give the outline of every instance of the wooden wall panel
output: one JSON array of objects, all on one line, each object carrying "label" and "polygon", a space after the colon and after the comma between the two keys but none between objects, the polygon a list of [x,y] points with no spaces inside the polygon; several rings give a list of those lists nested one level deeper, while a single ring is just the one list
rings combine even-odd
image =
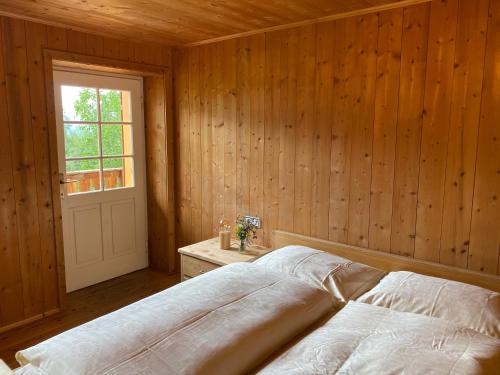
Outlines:
[{"label": "wooden wall panel", "polygon": [[[18,317],[24,317],[22,293],[23,294],[22,280],[19,260],[20,256],[19,250],[19,241],[17,227],[17,217],[15,193],[14,189],[13,168],[13,163],[10,145],[10,129],[7,108],[7,97],[4,62],[2,57],[0,60],[0,76],[2,80],[0,88],[0,138],[5,145],[0,150],[0,262],[2,269],[0,281],[0,325],[8,325],[20,319]],[[4,46],[4,32],[3,27],[0,27],[0,38],[1,46]]]},{"label": "wooden wall panel", "polygon": [[116,40],[109,38],[104,38],[103,37],[102,42],[103,54],[102,52],[103,57],[110,58],[115,58],[120,55],[120,43],[117,43]]},{"label": "wooden wall panel", "polygon": [[329,205],[324,203],[329,201],[330,193],[330,164],[331,146],[333,111],[332,105],[333,95],[334,53],[333,42],[335,34],[335,25],[331,23],[322,23],[317,25],[316,39],[316,62],[315,103],[315,116],[313,126],[313,142],[311,166],[311,236],[328,239],[329,235]]},{"label": "wooden wall panel", "polygon": [[217,232],[219,228],[219,222],[224,216],[224,172],[225,168],[224,147],[224,95],[223,86],[224,82],[223,63],[223,44],[210,45],[211,55],[212,69],[210,73],[212,98],[211,105],[212,136],[211,137],[213,150],[212,157],[209,161],[212,169],[213,192],[212,201],[213,208],[212,227],[212,233]]},{"label": "wooden wall panel", "polygon": [[200,87],[201,83],[200,76],[200,49],[192,49],[189,52],[189,116],[190,138],[189,137],[190,150],[190,185],[191,232],[191,239],[196,242],[201,241],[202,237],[202,219],[201,215],[202,203],[202,167],[201,162],[202,158],[201,149],[201,138]]},{"label": "wooden wall panel", "polygon": [[263,194],[264,206],[263,221],[268,224],[264,225],[262,233],[264,242],[269,243],[271,236],[271,229],[278,226],[279,205],[278,201],[280,192],[279,185],[279,163],[275,163],[279,158],[280,127],[271,125],[280,123],[280,98],[281,78],[280,74],[281,62],[281,39],[279,33],[272,33],[265,36],[266,47],[265,60],[265,93],[264,156],[263,166],[264,170]]},{"label": "wooden wall panel", "polygon": [[[234,221],[236,213],[260,215],[263,220],[262,240],[268,244],[272,229],[281,229],[495,274],[499,272],[498,201],[499,195],[498,110],[494,104],[499,102],[498,50],[498,1],[436,0],[431,2],[377,13],[221,42],[212,46],[223,50],[224,61],[215,66],[213,57],[206,61],[199,47],[179,50],[175,72],[178,87],[177,113],[197,118],[202,115],[198,104],[217,100],[216,90],[204,90],[201,98],[185,94],[185,87],[203,85],[204,76],[222,75],[223,99],[224,156],[216,143],[204,155],[211,155],[212,175],[212,206],[215,199],[224,201],[224,217]],[[193,175],[199,178],[196,166],[185,156],[177,160],[181,189]],[[193,197],[187,200],[177,222],[183,222],[183,212],[206,203]],[[191,137],[183,121],[178,123],[180,147],[187,147],[183,142]],[[186,243],[200,239],[194,231],[178,228]],[[224,165],[224,186],[214,183],[214,171]],[[190,58],[194,53],[200,56],[197,62],[203,73],[190,67]],[[191,149],[191,160],[197,160],[201,150]],[[254,102],[263,100],[260,90],[264,90],[264,108]],[[200,180],[205,181],[205,172],[202,168]],[[263,206],[254,204],[263,198]],[[263,117],[263,129],[258,125]],[[263,133],[263,145],[258,141]],[[488,10],[491,14],[487,28]]]},{"label": "wooden wall panel", "polygon": [[148,245],[150,265],[157,269],[168,270],[168,253],[163,250],[168,241],[167,226],[161,225],[166,222],[166,216],[168,211],[167,186],[166,182],[168,170],[167,163],[167,134],[165,102],[165,81],[163,76],[144,77],[144,93],[145,103],[144,107],[145,127],[145,142],[147,151],[146,160],[147,202],[148,224]]},{"label": "wooden wall panel", "polygon": [[165,90],[164,99],[166,135],[166,148],[165,152],[166,164],[166,176],[167,180],[166,185],[167,192],[166,193],[167,202],[163,204],[167,211],[161,223],[164,229],[165,223],[167,227],[167,248],[164,242],[161,248],[156,250],[168,252],[168,263],[160,265],[162,269],[167,269],[169,273],[175,273],[180,267],[180,256],[178,256],[176,244],[176,221],[175,214],[176,210],[175,185],[175,133],[174,104],[173,54],[171,49],[161,49],[161,65],[168,68],[164,70],[164,86]]},{"label": "wooden wall panel", "polygon": [[103,37],[95,35],[87,34],[86,35],[86,42],[85,53],[89,55],[101,57],[103,56]]},{"label": "wooden wall panel", "polygon": [[[129,61],[138,60],[166,67],[167,74],[158,90],[162,91],[159,105],[163,114],[163,126],[168,121],[167,132],[173,132],[172,103],[172,85],[171,54],[168,48],[152,48],[64,29],[4,17],[0,17],[0,137],[2,144],[0,151],[0,271],[0,330],[52,313],[60,306],[59,293],[61,286],[56,250],[56,241],[60,241],[60,235],[56,232],[54,224],[62,219],[54,215],[60,203],[58,195],[52,189],[52,181],[58,181],[57,164],[50,150],[55,145],[50,145],[52,129],[48,127],[48,121],[54,115],[48,111],[47,103],[54,99],[46,96],[47,83],[44,62],[44,48]],[[173,221],[174,209],[166,206],[173,201],[173,190],[168,197],[166,189],[167,173],[173,173],[173,164],[167,166],[166,152],[173,152],[174,140],[168,147],[165,141],[165,132],[162,139],[154,138],[154,145],[147,148],[148,167],[156,167],[160,173],[155,173],[155,184],[148,193],[158,203],[149,211],[161,211],[150,224],[151,232],[160,235],[150,237],[152,260],[152,265],[171,271],[175,271],[174,225],[167,225],[168,220]]]},{"label": "wooden wall panel", "polygon": [[480,109],[484,62],[489,0],[483,0],[472,2],[461,2],[459,8],[458,22],[461,27],[457,31],[454,64],[454,70],[450,119],[450,131],[448,141],[441,238],[440,249],[440,261],[445,264],[466,267],[470,240],[470,229],[475,173]]},{"label": "wooden wall panel", "polygon": [[349,201],[348,224],[348,242],[355,245],[367,247],[368,241],[370,194],[372,158],[375,84],[377,64],[378,14],[370,14],[365,16],[361,16],[356,19],[356,28],[354,48],[354,60],[353,83],[351,95],[352,99],[351,139],[350,162]]},{"label": "wooden wall panel", "polygon": [[19,240],[20,267],[23,283],[24,316],[29,317],[43,313],[43,299],[40,232],[39,228],[37,202],[37,188],[33,137],[30,108],[30,89],[29,84],[25,25],[25,21],[3,18],[2,23],[4,42],[4,48],[11,53],[4,55],[6,75],[7,100],[10,129],[10,144],[12,156],[14,185],[16,204],[16,212],[18,236]]},{"label": "wooden wall panel", "polygon": [[67,33],[67,45],[68,51],[76,53],[85,54],[87,46],[86,34],[85,33],[73,30],[68,30]]},{"label": "wooden wall panel", "polygon": [[250,60],[253,52],[250,46],[250,38],[237,39],[237,68],[236,73],[237,79],[236,104],[237,108],[236,145],[236,206],[238,209],[237,214],[250,211],[250,142],[251,116],[251,64]]},{"label": "wooden wall panel", "polygon": [[34,23],[26,23],[26,31],[27,51],[30,94],[31,123],[34,140],[34,150],[37,194],[38,216],[40,235],[42,274],[42,280],[44,300],[44,311],[49,311],[58,308],[58,289],[52,286],[57,285],[57,261],[53,249],[55,241],[55,235],[53,229],[54,221],[53,214],[51,180],[50,162],[45,93],[45,73],[43,63],[43,49],[47,47],[48,42],[46,28]]},{"label": "wooden wall panel", "polygon": [[57,28],[58,27],[47,26],[47,31],[48,47],[52,49],[59,50],[67,50],[67,33],[65,29]]},{"label": "wooden wall panel", "polygon": [[201,139],[201,168],[203,172],[203,187],[201,193],[201,200],[203,203],[201,206],[201,226],[200,230],[203,238],[210,237],[213,232],[213,175],[212,162],[213,158],[212,153],[213,148],[212,139],[212,100],[213,96],[212,89],[212,57],[210,44],[200,47],[200,59],[205,62],[200,68],[200,95],[201,129],[200,133]]},{"label": "wooden wall panel", "polygon": [[300,29],[298,42],[301,47],[297,59],[298,63],[297,74],[297,99],[296,106],[295,158],[294,183],[295,189],[293,218],[294,216],[294,232],[307,235],[311,234],[311,199],[312,177],[312,160],[313,134],[312,130],[315,125],[315,104],[314,95],[315,87],[316,53],[316,25],[312,25]]},{"label": "wooden wall panel", "polygon": [[[249,173],[249,212],[253,212],[261,218],[264,212],[264,133],[265,111],[264,107],[265,71],[265,34],[260,34],[250,37],[250,49],[251,53],[250,58],[250,93],[251,97],[250,106],[251,119],[250,124],[250,135],[249,140],[250,144]],[[260,240],[263,238],[260,234]]]},{"label": "wooden wall panel", "polygon": [[[224,80],[223,91],[224,95],[223,99],[224,111],[223,115],[224,125],[224,218],[235,218],[237,214],[236,199],[237,171],[236,173],[237,160],[236,138],[237,136],[237,73],[236,67],[237,63],[237,45],[236,40],[231,40],[223,44],[223,64]],[[187,243],[191,243],[189,234],[188,232]],[[182,70],[184,66],[181,61],[180,69]]]},{"label": "wooden wall panel", "polygon": [[333,95],[332,109],[334,114],[332,126],[331,143],[329,221],[329,239],[338,242],[347,242],[348,236],[348,219],[351,141],[353,98],[352,92],[355,58],[353,45],[356,31],[356,17],[335,22],[335,34],[332,42],[335,54],[333,85]]},{"label": "wooden wall panel", "polygon": [[189,69],[180,69],[180,64],[188,63],[189,59],[188,50],[180,50],[174,57],[174,65],[176,69],[175,88],[175,105],[177,109],[175,112],[176,130],[176,161],[177,167],[175,171],[176,175],[176,210],[177,238],[178,245],[182,246],[189,243],[189,236],[191,232],[191,223],[190,194],[191,190],[190,181],[190,142],[189,97]]},{"label": "wooden wall panel", "polygon": [[458,5],[458,0],[450,0],[443,2],[432,2],[431,7],[427,62],[425,91],[420,160],[415,247],[415,258],[438,262],[443,208],[444,185],[450,117],[455,43]]},{"label": "wooden wall panel", "polygon": [[402,44],[402,49],[399,98],[398,120],[396,138],[395,169],[391,231],[391,252],[409,257],[414,255],[416,217],[420,151],[426,64],[428,33],[429,7],[427,4],[404,9]]},{"label": "wooden wall panel", "polygon": [[403,14],[403,8],[379,14],[379,25],[377,55],[377,74],[375,98],[375,107],[373,131],[373,149],[370,210],[369,215],[370,221],[368,246],[373,249],[389,252],[390,248],[392,209],[392,204],[394,181],[396,134],[398,119],[399,90],[401,61],[401,45]]},{"label": "wooden wall panel", "polygon": [[279,168],[278,179],[280,192],[278,198],[279,209],[278,214],[278,226],[290,231],[294,230],[294,215],[295,179],[294,175],[295,171],[295,135],[296,119],[295,115],[296,95],[296,76],[298,45],[298,31],[295,29],[284,31],[280,47],[281,51],[280,70],[281,79],[280,96],[280,118],[279,125],[280,133],[279,156],[278,164]]},{"label": "wooden wall panel", "polygon": [[500,100],[500,49],[500,2],[493,0],[490,4],[490,12],[488,25],[482,101],[479,129],[475,184],[472,215],[471,232],[468,267],[473,270],[490,273],[497,273],[499,268],[500,238],[499,224],[500,220],[500,112],[499,104]]}]

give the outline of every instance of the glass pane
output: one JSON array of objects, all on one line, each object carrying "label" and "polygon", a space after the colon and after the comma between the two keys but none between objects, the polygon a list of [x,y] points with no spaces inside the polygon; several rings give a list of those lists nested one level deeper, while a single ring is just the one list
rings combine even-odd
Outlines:
[{"label": "glass pane", "polygon": [[109,156],[122,155],[129,155],[133,154],[132,141],[132,129],[131,125],[102,125],[102,149],[103,155]]},{"label": "glass pane", "polygon": [[82,157],[97,156],[99,155],[98,136],[98,125],[82,124],[64,124],[65,155],[67,158],[74,157]]},{"label": "glass pane", "polygon": [[97,191],[101,189],[100,184],[100,176],[99,159],[92,159],[90,160],[70,160],[66,161],[66,181],[72,181],[66,184],[68,194],[74,194],[86,192]]},{"label": "glass pane", "polygon": [[100,101],[101,121],[106,122],[131,122],[130,96],[130,92],[117,90],[99,89]]},{"label": "glass pane", "polygon": [[94,122],[98,120],[97,111],[97,92],[95,88],[90,88],[71,86],[61,86],[63,113],[63,117],[64,121],[90,121]]},{"label": "glass pane", "polygon": [[103,160],[104,185],[106,190],[127,187],[134,187],[134,180],[133,157],[124,157],[122,158],[111,158]]}]

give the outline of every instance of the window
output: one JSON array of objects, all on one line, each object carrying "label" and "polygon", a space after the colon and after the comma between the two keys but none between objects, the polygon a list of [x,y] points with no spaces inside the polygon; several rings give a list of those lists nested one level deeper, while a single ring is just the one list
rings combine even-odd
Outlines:
[{"label": "window", "polygon": [[102,88],[70,86],[64,85],[61,88],[63,117],[65,162],[66,166],[67,191],[69,195],[88,192],[134,187],[134,163],[132,125],[131,96],[130,91],[113,90]]}]

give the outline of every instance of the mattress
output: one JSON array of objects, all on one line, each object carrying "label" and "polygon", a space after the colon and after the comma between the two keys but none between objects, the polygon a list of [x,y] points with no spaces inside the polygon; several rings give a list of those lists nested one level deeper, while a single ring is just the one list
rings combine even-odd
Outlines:
[{"label": "mattress", "polygon": [[446,320],[417,314],[400,312],[354,301],[350,301],[347,306],[319,327],[286,349],[257,372],[261,375],[282,374],[292,375],[327,374],[497,374],[500,367],[500,340],[488,336]]},{"label": "mattress", "polygon": [[56,336],[35,346],[17,353],[18,361],[24,365],[16,374],[82,375],[87,374],[239,374],[247,371],[266,359],[270,354],[326,314],[331,312],[333,304],[331,296],[326,292],[312,287],[294,278],[271,272],[250,263],[239,263],[226,266],[190,280],[119,310]]}]

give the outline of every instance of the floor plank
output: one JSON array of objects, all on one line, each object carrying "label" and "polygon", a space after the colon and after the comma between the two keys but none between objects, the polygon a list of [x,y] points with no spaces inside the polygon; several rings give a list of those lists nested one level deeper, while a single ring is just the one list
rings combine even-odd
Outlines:
[{"label": "floor plank", "polygon": [[0,356],[10,367],[18,367],[14,357],[18,350],[29,347],[71,328],[89,321],[172,286],[180,281],[180,275],[170,276],[162,272],[149,269],[145,269],[129,274],[68,294],[64,310],[57,314],[21,327],[0,334]]}]

